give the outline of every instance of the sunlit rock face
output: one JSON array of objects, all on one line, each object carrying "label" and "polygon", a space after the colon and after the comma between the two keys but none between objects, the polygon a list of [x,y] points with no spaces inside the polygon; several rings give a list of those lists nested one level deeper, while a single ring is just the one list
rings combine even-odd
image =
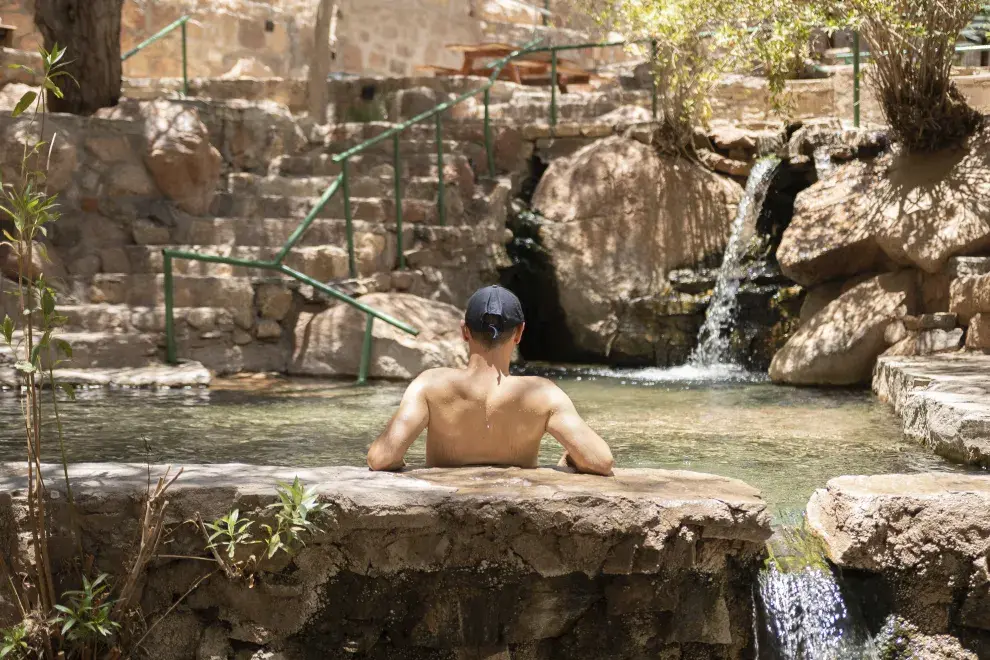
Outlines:
[{"label": "sunlit rock face", "polygon": [[[654,147],[628,138],[614,137],[595,142],[571,156],[555,160],[542,177],[531,204],[548,222],[541,227],[540,238],[549,254],[556,277],[561,307],[576,348],[589,353],[608,356],[614,347],[632,354],[640,353],[655,340],[661,328],[631,323],[640,307],[658,306],[669,291],[666,274],[677,268],[696,265],[721,254],[728,240],[731,223],[743,192],[741,186],[686,159],[659,155]],[[655,319],[660,315],[651,312],[646,316]]]},{"label": "sunlit rock face", "polygon": [[[619,469],[614,479],[575,475],[558,471],[480,468],[415,471],[394,476],[355,468],[292,469],[220,465],[188,467],[170,494],[168,554],[174,557],[153,563],[139,598],[145,617],[153,621],[212,566],[202,561],[175,556],[209,558],[201,532],[184,522],[199,514],[208,522],[237,507],[245,516],[274,500],[273,484],[296,477],[315,487],[330,506],[318,532],[294,556],[280,555],[250,584],[216,575],[199,586],[145,642],[161,658],[228,657],[234,648],[281,652],[285,658],[463,658],[486,657],[567,658],[752,658],[753,586],[770,529],[766,506],[757,491],[737,480],[688,472]],[[147,465],[75,465],[73,487],[85,552],[95,555],[99,570],[119,574],[135,541],[140,508],[134,505],[147,488]],[[5,465],[0,477],[0,521],[21,522],[19,466]],[[0,550],[20,563],[28,560],[11,524],[0,524]],[[75,553],[67,518],[52,540],[56,562]],[[17,615],[12,602],[0,600],[0,626]],[[52,470],[49,485],[57,489],[58,468]]]},{"label": "sunlit rock face", "polygon": [[977,253],[990,246],[990,221],[988,217],[990,186],[989,132],[974,135],[965,146],[929,154],[888,154],[871,161],[855,161],[837,169],[798,196],[794,217],[776,254],[784,273],[799,283],[808,286],[861,273],[889,269],[890,265],[910,266],[932,274],[942,270],[951,256]]},{"label": "sunlit rock face", "polygon": [[909,621],[923,634],[953,633],[980,659],[990,652],[990,575],[987,568],[990,543],[990,477],[932,473],[911,475],[845,476],[830,480],[826,488],[816,492],[808,506],[808,524],[824,541],[831,560],[844,570],[875,576],[870,583],[874,609],[880,607],[875,600],[881,594],[889,595],[885,608]]}]

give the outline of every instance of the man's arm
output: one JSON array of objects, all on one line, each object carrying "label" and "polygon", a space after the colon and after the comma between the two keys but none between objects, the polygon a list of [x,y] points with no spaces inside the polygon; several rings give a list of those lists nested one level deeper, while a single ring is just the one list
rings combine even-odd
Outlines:
[{"label": "man's arm", "polygon": [[601,475],[611,475],[614,464],[614,459],[608,446],[595,431],[591,429],[578,413],[569,397],[556,384],[550,384],[548,390],[550,398],[550,413],[546,429],[565,449],[567,462],[580,472]]},{"label": "man's arm", "polygon": [[409,385],[401,401],[399,408],[381,434],[370,447],[367,460],[370,468],[376,471],[392,471],[400,469],[404,466],[403,458],[411,445],[427,426],[429,421],[429,409],[425,394],[426,379],[425,374],[421,375]]}]

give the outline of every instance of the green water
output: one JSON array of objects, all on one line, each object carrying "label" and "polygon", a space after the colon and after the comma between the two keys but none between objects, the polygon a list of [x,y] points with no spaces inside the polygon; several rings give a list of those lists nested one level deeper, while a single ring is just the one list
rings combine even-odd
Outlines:
[{"label": "green water", "polygon": [[[735,477],[760,488],[776,512],[802,511],[811,493],[835,475],[960,470],[928,452],[925,448],[902,437],[898,420],[867,392],[800,390],[747,381],[722,383],[662,380],[664,372],[649,370],[603,376],[588,371],[553,374],[591,425],[611,444],[619,467],[651,467],[693,470]],[[366,450],[400,400],[404,385],[385,384],[363,387],[317,381],[255,381],[247,379],[223,383],[211,390],[165,391],[81,391],[76,402],[65,402],[60,408],[69,433],[67,448],[70,461],[143,461],[181,463],[235,462],[278,465],[363,465]],[[23,440],[17,397],[0,395],[0,461],[23,460]],[[541,463],[555,464],[562,450],[547,436],[541,452]],[[411,466],[424,465],[424,440],[415,443],[407,459]]]}]

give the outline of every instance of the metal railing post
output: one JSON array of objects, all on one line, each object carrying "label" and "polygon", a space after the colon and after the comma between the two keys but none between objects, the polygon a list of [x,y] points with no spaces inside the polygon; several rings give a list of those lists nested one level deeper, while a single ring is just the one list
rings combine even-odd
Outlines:
[{"label": "metal railing post", "polygon": [[491,129],[490,110],[490,86],[484,90],[484,133],[488,170],[489,178],[495,179],[495,174],[494,149]]},{"label": "metal railing post", "polygon": [[861,121],[861,95],[860,72],[861,67],[860,44],[860,34],[858,30],[854,32],[853,49],[854,47],[853,69],[853,96],[854,126],[859,129]]},{"label": "metal railing post", "polygon": [[550,126],[555,127],[557,123],[557,50],[553,49],[551,52],[551,96],[550,119]]},{"label": "metal railing post", "polygon": [[349,186],[349,170],[348,165],[349,159],[345,159],[341,162],[342,174],[342,181],[341,185],[344,197],[343,203],[344,207],[349,273],[351,278],[357,278],[357,273],[354,243],[352,213]]},{"label": "metal railing post", "polygon": [[366,318],[366,326],[363,340],[360,365],[359,364],[358,384],[362,385],[367,383],[370,367],[373,326],[375,317],[367,313]]},{"label": "metal railing post", "polygon": [[182,48],[182,61],[183,83],[183,96],[188,98],[189,94],[188,72],[187,63],[187,23],[183,22],[181,26]]},{"label": "metal railing post", "polygon": [[166,362],[170,364],[178,364],[176,345],[174,326],[174,309],[173,290],[174,290],[172,257],[167,250],[162,250],[163,260],[164,281],[166,348]]},{"label": "metal railing post", "polygon": [[438,172],[438,217],[440,226],[446,226],[445,188],[444,165],[444,156],[441,112],[437,112],[435,115],[437,160]]},{"label": "metal railing post", "polygon": [[394,186],[398,261],[398,266],[401,271],[406,267],[404,251],[403,230],[402,193],[401,181],[400,142],[398,133],[393,136],[393,152]]},{"label": "metal railing post", "polygon": [[545,12],[542,16],[542,23],[545,27],[549,25],[549,18],[548,13],[550,9],[550,0],[544,0],[544,8]]},{"label": "metal railing post", "polygon": [[658,48],[657,39],[651,40],[651,52],[650,67],[652,95],[652,115],[654,123],[658,121],[658,89],[656,77],[656,63],[658,56]]}]

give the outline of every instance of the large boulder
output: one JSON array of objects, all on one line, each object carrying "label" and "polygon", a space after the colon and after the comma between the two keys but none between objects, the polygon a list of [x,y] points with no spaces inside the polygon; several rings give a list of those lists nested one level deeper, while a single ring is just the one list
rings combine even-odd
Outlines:
[{"label": "large boulder", "polygon": [[614,137],[595,142],[569,157],[555,160],[547,170],[534,194],[533,207],[548,221],[540,227],[541,242],[548,252],[556,275],[560,302],[577,349],[606,356],[616,339],[616,331],[630,302],[663,294],[669,270],[697,264],[723,252],[742,191],[740,185],[721,177],[688,160],[658,154],[654,148],[628,138]]},{"label": "large boulder", "polygon": [[145,162],[159,188],[182,209],[194,215],[205,215],[209,209],[219,182],[221,159],[219,151],[211,144],[207,130],[195,108],[160,100],[142,104],[148,150]]},{"label": "large boulder", "polygon": [[194,215],[206,215],[219,184],[222,160],[220,153],[211,143],[210,135],[196,108],[188,104],[158,99],[154,101],[121,103],[118,107],[101,110],[96,115],[102,118],[142,121],[146,144],[145,163],[159,189],[183,210]]},{"label": "large boulder", "polygon": [[[375,378],[410,379],[430,368],[463,366],[467,359],[467,347],[460,334],[460,323],[464,314],[454,306],[403,293],[375,293],[360,297],[362,303],[407,323],[421,332],[415,337],[378,319],[374,324],[369,376]],[[366,318],[366,314],[348,304],[339,304],[321,313],[302,313],[296,326],[294,353],[289,372],[301,375],[326,376],[350,376],[358,374],[362,350]]]},{"label": "large boulder", "polygon": [[850,289],[826,306],[799,329],[775,356],[770,368],[770,376],[776,382],[801,385],[829,385],[842,386],[868,383],[877,357],[888,347],[884,332],[892,322],[913,313],[917,303],[917,273],[906,269],[898,273],[888,273],[870,279]]},{"label": "large boulder", "polygon": [[785,232],[777,256],[785,275],[806,286],[886,267],[891,263],[916,267],[931,274],[941,271],[950,257],[990,248],[990,148],[990,130],[972,137],[965,146],[932,154],[887,154],[871,162],[857,161],[844,166],[798,195],[793,220]]},{"label": "large boulder", "polygon": [[927,633],[961,632],[971,642],[990,642],[990,575],[986,569],[990,548],[990,477],[971,475],[934,473],[907,475],[844,476],[830,480],[825,489],[816,492],[809,503],[807,514],[808,525],[824,542],[830,559],[841,568],[876,574],[894,594],[894,611]]}]

